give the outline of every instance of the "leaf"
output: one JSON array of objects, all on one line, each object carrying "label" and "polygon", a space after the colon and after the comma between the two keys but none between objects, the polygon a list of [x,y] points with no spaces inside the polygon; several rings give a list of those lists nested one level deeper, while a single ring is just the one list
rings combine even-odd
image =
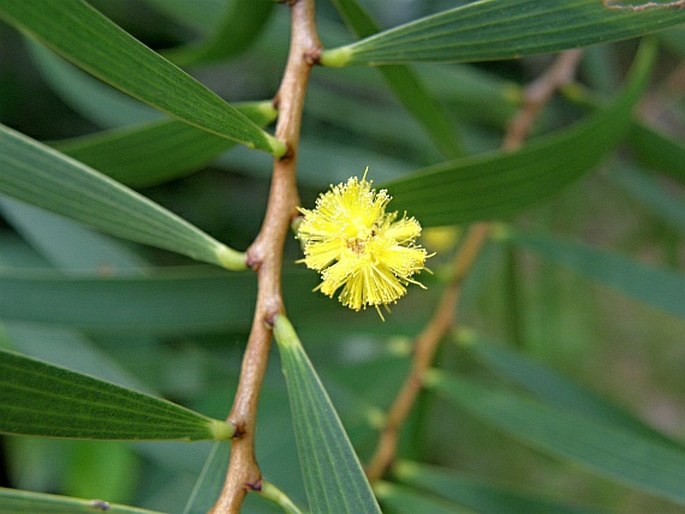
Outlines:
[{"label": "leaf", "polygon": [[653,176],[627,162],[619,162],[606,176],[607,180],[649,209],[651,213],[657,216],[667,224],[685,233],[685,205],[682,192],[669,190]]},{"label": "leaf", "polygon": [[38,322],[86,329],[99,332],[144,332],[170,335],[180,332],[212,332],[220,330],[237,330],[249,327],[255,298],[255,278],[251,275],[234,275],[208,270],[177,269],[141,277],[78,277],[68,278],[56,273],[28,271],[0,271],[0,318],[10,320]]},{"label": "leaf", "polygon": [[356,64],[372,65],[414,62],[468,62],[519,58],[526,55],[545,53],[636,37],[685,22],[685,10],[672,8],[656,8],[639,10],[604,7],[601,0],[482,0],[422,18],[366,38],[352,44],[324,51],[321,56],[321,63],[328,66],[344,66]]},{"label": "leaf", "polygon": [[384,507],[393,513],[402,514],[415,514],[419,513],[442,514],[468,514],[472,512],[443,499],[437,498],[432,495],[388,482],[381,482],[376,485],[376,489],[378,496]]},{"label": "leaf", "polygon": [[467,507],[473,509],[480,514],[500,514],[505,512],[509,514],[600,514],[598,510],[577,506],[565,505],[531,493],[505,489],[491,484],[459,475],[449,470],[410,461],[400,461],[393,469],[393,475],[403,483],[428,491]]},{"label": "leaf", "polygon": [[355,452],[331,402],[288,319],[278,314],[274,321],[274,337],[278,345],[290,402],[299,458],[311,512],[344,514],[381,513]]},{"label": "leaf", "polygon": [[632,108],[644,89],[655,55],[655,46],[649,44],[642,46],[636,58],[626,90],[608,109],[593,115],[560,134],[540,139],[514,152],[499,151],[440,164],[423,169],[396,180],[383,184],[393,195],[393,208],[401,212],[406,211],[417,218],[425,226],[445,225],[477,220],[494,219],[509,215],[555,193],[593,168],[614,148],[628,128]]},{"label": "leaf", "polygon": [[578,273],[607,285],[621,292],[681,318],[685,318],[685,277],[679,274],[641,264],[626,257],[581,245],[548,237],[522,234],[516,234],[511,241],[518,246],[536,253],[546,259],[562,265]]},{"label": "leaf", "polygon": [[574,461],[599,474],[681,504],[685,503],[685,452],[656,440],[608,425],[572,412],[538,403],[506,390],[490,389],[454,376],[434,371],[427,376],[427,386],[443,395],[451,403],[508,435],[544,452]]},{"label": "leaf", "polygon": [[236,270],[245,269],[244,255],[224,245],[177,216],[135,192],[108,178],[94,170],[7,127],[0,125],[0,166],[3,171],[0,175],[0,192],[31,204],[85,223],[109,234],[173,251],[203,261]]},{"label": "leaf", "polygon": [[[412,69],[403,66],[381,67],[380,72],[387,84],[405,107],[419,122],[430,135],[438,148],[446,157],[455,158],[464,154],[451,122],[440,108],[435,100],[424,87],[419,77]],[[356,0],[333,0],[334,4],[346,22],[358,37],[369,36],[379,31],[377,24]]]},{"label": "leaf", "polygon": [[0,487],[0,514],[19,514],[23,513],[30,514],[40,513],[61,514],[92,514],[98,512],[105,512],[109,514],[163,514],[158,512],[140,508],[114,504],[100,500],[85,500],[63,496],[12,489]]},{"label": "leaf", "polygon": [[210,511],[221,491],[229,460],[230,450],[230,443],[223,441],[217,441],[214,444],[207,458],[190,496],[183,510],[183,514],[204,514]]},{"label": "leaf", "polygon": [[629,141],[640,162],[646,166],[667,174],[685,184],[685,144],[639,123],[634,123],[629,134]]},{"label": "leaf", "polygon": [[0,423],[0,433],[90,439],[130,440],[173,439],[191,440],[206,439],[229,439],[233,434],[233,428],[225,422],[212,419],[170,402],[117,386],[92,377],[47,364],[9,351],[0,350],[0,403],[3,413]]},{"label": "leaf", "polygon": [[233,0],[225,11],[221,20],[210,36],[199,44],[179,47],[168,50],[163,53],[166,58],[181,66],[204,64],[231,58],[239,54],[247,48],[260,36],[267,23],[275,5],[274,0]]},{"label": "leaf", "polygon": [[86,71],[126,93],[190,124],[231,140],[266,151],[280,158],[285,152],[285,145],[268,134],[200,83],[131,36],[82,0],[45,1],[41,0],[0,0],[0,18],[36,39]]},{"label": "leaf", "polygon": [[587,418],[641,435],[661,440],[665,443],[678,444],[657,431],[620,407],[575,383],[553,370],[523,355],[510,350],[502,345],[498,345],[476,339],[465,343],[465,348],[483,364],[496,373],[523,388],[539,400],[555,408],[569,412],[574,412]]},{"label": "leaf", "polygon": [[[118,181],[133,187],[145,187],[158,184],[187,175],[202,168],[224,152],[233,147],[234,143],[179,121],[167,119],[51,143],[50,146],[99,171]],[[270,102],[254,102],[242,104],[236,104],[236,108],[257,124],[263,126],[274,120],[277,113]]]}]

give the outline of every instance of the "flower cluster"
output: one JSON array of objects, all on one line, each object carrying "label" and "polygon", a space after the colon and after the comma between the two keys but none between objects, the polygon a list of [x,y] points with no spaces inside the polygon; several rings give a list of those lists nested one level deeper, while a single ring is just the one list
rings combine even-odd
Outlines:
[{"label": "flower cluster", "polygon": [[394,302],[405,294],[408,283],[422,285],[411,277],[422,270],[428,255],[423,247],[413,244],[422,231],[419,222],[412,217],[403,216],[399,218],[397,212],[386,213],[385,209],[391,199],[386,190],[376,191],[366,179],[366,171],[363,178],[352,177],[347,182],[332,186],[330,190],[320,195],[313,210],[299,209],[304,216],[298,228],[297,237],[302,241],[305,257],[300,262],[321,273],[322,283],[316,288],[331,298],[341,288],[339,299],[342,304],[354,310],[374,306],[380,314],[379,306]]}]

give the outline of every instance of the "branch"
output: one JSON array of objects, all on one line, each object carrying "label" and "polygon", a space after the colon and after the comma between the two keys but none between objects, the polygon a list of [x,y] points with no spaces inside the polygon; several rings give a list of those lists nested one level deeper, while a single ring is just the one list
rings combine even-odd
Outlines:
[{"label": "branch", "polygon": [[[403,385],[388,412],[381,432],[376,450],[367,467],[367,477],[372,483],[382,477],[395,458],[400,431],[421,389],[424,375],[431,364],[441,341],[455,323],[455,315],[460,297],[461,285],[484,246],[492,229],[492,223],[482,222],[473,225],[456,255],[448,284],[431,319],[415,341],[411,367]],[[572,80],[582,55],[579,50],[571,50],[562,53],[548,70],[526,88],[524,105],[510,123],[502,145],[504,149],[514,150],[522,145],[538,113],[550,99],[556,90]]]},{"label": "branch", "polygon": [[304,101],[310,71],[321,46],[316,30],[314,15],[314,0],[292,0],[290,49],[286,68],[274,103],[280,109],[275,136],[286,143],[288,150],[284,157],[274,162],[272,182],[264,221],[259,234],[247,252],[247,264],[257,272],[258,286],[256,309],[243,360],[238,387],[228,420],[238,431],[233,439],[229,466],[222,493],[210,513],[215,514],[233,514],[239,512],[246,493],[251,490],[261,491],[262,487],[262,475],[255,458],[254,444],[258,401],[271,347],[271,327],[274,317],[284,311],[281,289],[281,268],[284,242],[299,202],[296,184],[296,162]]}]

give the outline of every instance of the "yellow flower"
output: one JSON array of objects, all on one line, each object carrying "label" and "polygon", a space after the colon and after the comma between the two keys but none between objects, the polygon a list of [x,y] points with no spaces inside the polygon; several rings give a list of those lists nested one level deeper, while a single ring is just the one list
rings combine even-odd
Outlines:
[{"label": "yellow flower", "polygon": [[339,301],[344,305],[356,311],[373,305],[380,314],[379,306],[395,302],[406,293],[406,287],[410,282],[424,287],[411,277],[422,270],[428,256],[426,250],[414,243],[421,232],[421,226],[416,219],[405,215],[398,219],[398,212],[385,213],[385,209],[391,199],[386,190],[371,189],[371,182],[366,181],[366,170],[362,179],[353,176],[345,184],[341,183],[320,195],[313,210],[299,209],[304,216],[298,228],[297,237],[302,241],[305,257],[300,262],[321,273],[322,283],[316,288],[331,298],[340,289]]}]

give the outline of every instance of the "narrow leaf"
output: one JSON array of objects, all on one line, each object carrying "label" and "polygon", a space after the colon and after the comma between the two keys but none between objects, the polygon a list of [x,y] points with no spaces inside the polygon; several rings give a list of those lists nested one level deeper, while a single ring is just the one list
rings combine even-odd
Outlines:
[{"label": "narrow leaf", "polygon": [[387,64],[423,61],[430,62],[468,62],[518,58],[525,55],[544,53],[637,37],[658,30],[685,22],[685,10],[665,7],[640,10],[616,7],[624,2],[611,2],[615,7],[608,7],[601,0],[481,0],[416,20],[372,36],[352,44],[324,51],[320,59],[324,65],[343,66],[355,64]]},{"label": "narrow leaf", "polygon": [[170,402],[127,389],[78,373],[54,366],[8,351],[0,350],[0,406],[4,414],[0,420],[0,433],[90,439],[132,440],[177,439],[187,440],[210,439],[229,439],[233,434],[233,428],[225,422],[212,419]]},{"label": "narrow leaf", "polygon": [[285,153],[285,145],[268,134],[193,78],[138,41],[82,0],[0,0],[0,18],[36,39],[86,71],[126,93],[190,124],[231,140],[280,156]]},{"label": "narrow leaf", "polygon": [[[187,175],[202,168],[224,152],[233,147],[234,143],[179,121],[168,119],[51,143],[50,146],[92,167],[118,181],[133,187],[145,187],[158,184]],[[277,113],[270,102],[255,102],[235,105],[237,109],[261,127],[275,119]]]},{"label": "narrow leaf", "polygon": [[465,344],[466,349],[491,370],[520,386],[544,403],[567,412],[574,412],[585,417],[648,437],[659,439],[668,444],[677,444],[620,407],[575,383],[548,367],[513,351],[503,346],[476,339]]},{"label": "narrow leaf", "polygon": [[193,44],[168,50],[163,55],[180,66],[204,64],[228,59],[237,55],[246,49],[261,35],[276,4],[273,0],[233,0],[227,7],[219,24],[208,38],[198,44]]},{"label": "narrow leaf", "polygon": [[110,503],[103,500],[92,499],[86,500],[70,497],[5,488],[0,487],[0,514],[33,514],[38,513],[61,514],[91,514],[104,511],[108,514],[162,514],[162,513],[150,510]]},{"label": "narrow leaf", "polygon": [[617,144],[629,126],[632,107],[640,96],[646,84],[655,55],[655,48],[652,43],[643,45],[636,58],[626,90],[608,109],[593,115],[559,134],[537,140],[515,152],[499,151],[435,165],[384,184],[393,195],[393,208],[409,212],[427,226],[444,225],[484,219],[495,219],[510,215],[558,191],[595,167]]},{"label": "narrow leaf", "polygon": [[381,513],[352,445],[324,388],[288,319],[278,314],[274,326],[274,336],[279,348],[283,372],[286,380],[301,467],[310,508],[314,512],[344,514]]},{"label": "narrow leaf", "polygon": [[0,192],[31,204],[85,223],[109,234],[177,252],[192,258],[236,270],[245,268],[244,255],[220,243],[184,220],[135,192],[108,178],[94,170],[7,127],[0,125]]},{"label": "narrow leaf", "polygon": [[230,443],[223,441],[217,441],[214,444],[208,456],[192,491],[183,510],[183,514],[204,514],[210,511],[221,491],[229,460],[230,450]]},{"label": "narrow leaf", "polygon": [[[405,107],[429,133],[436,145],[446,157],[453,158],[461,156],[464,152],[458,140],[452,124],[435,100],[428,92],[417,75],[410,68],[403,66],[381,67],[380,72],[388,85],[400,101]],[[346,23],[355,33],[359,37],[366,37],[378,32],[379,28],[373,19],[356,0],[334,0],[334,4],[343,17]]]},{"label": "narrow leaf", "polygon": [[450,470],[408,461],[400,461],[393,469],[393,475],[402,482],[417,488],[426,490],[464,506],[472,509],[481,514],[500,514],[505,512],[509,514],[600,514],[598,510],[577,506],[566,505],[531,493],[505,489],[491,484],[459,475]]},{"label": "narrow leaf", "polygon": [[685,144],[681,141],[674,139],[646,126],[639,123],[633,123],[629,137],[631,149],[635,151],[639,160],[646,166],[667,174],[685,184]]},{"label": "narrow leaf", "polygon": [[645,265],[623,256],[577,244],[539,235],[516,234],[511,241],[520,247],[534,252],[546,259],[556,262],[576,272],[614,288],[621,292],[679,317],[685,318],[685,276]]},{"label": "narrow leaf", "polygon": [[415,514],[419,513],[442,514],[469,514],[473,512],[458,505],[425,492],[419,491],[406,487],[387,482],[379,482],[375,488],[379,498],[385,508],[394,513],[399,514]]},{"label": "narrow leaf", "polygon": [[511,436],[547,453],[578,462],[594,472],[678,503],[685,504],[685,452],[656,440],[613,427],[577,414],[535,402],[509,391],[490,389],[469,381],[435,371],[428,376],[427,385],[442,394],[454,405]]}]

